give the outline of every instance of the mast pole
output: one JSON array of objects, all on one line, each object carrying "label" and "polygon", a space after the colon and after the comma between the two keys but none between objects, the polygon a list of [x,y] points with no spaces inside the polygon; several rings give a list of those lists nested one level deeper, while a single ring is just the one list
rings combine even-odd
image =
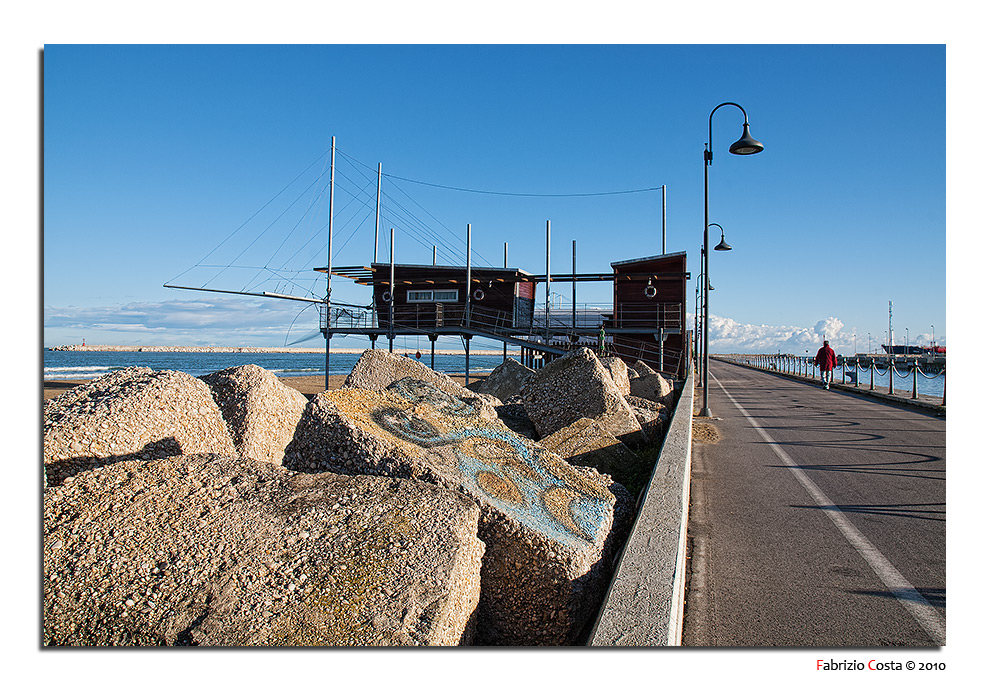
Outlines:
[{"label": "mast pole", "polygon": [[[468,222],[466,237],[466,270],[465,327],[470,329],[471,313],[471,224]],[[464,337],[465,355],[465,364],[464,385],[467,386],[469,382],[470,362],[470,345],[471,335],[466,333]]]},{"label": "mast pole", "polygon": [[393,343],[395,335],[394,320],[394,308],[396,296],[395,283],[395,266],[394,243],[395,232],[393,226],[390,230],[389,256],[390,264],[389,295],[389,352],[393,352]]},{"label": "mast pole", "polygon": [[661,253],[666,255],[666,185],[661,185],[662,207],[662,220],[661,235],[662,233]]},{"label": "mast pole", "polygon": [[379,162],[378,167],[377,197],[376,204],[375,236],[373,262],[377,263],[378,257],[379,234],[381,198],[381,186],[382,166]]},{"label": "mast pole", "polygon": [[576,240],[572,240],[572,328],[576,338]]},{"label": "mast pole", "polygon": [[327,272],[326,313],[325,374],[325,390],[329,390],[330,348],[331,333],[330,329],[331,317],[330,310],[331,290],[332,249],[333,231],[333,206],[334,184],[335,154],[335,136],[331,138],[331,160],[329,192],[328,229]]},{"label": "mast pole", "polygon": [[546,342],[549,346],[550,338],[550,300],[551,296],[550,275],[550,249],[551,227],[549,218],[546,223],[546,300],[545,304],[546,332]]},{"label": "mast pole", "polygon": [[466,233],[466,280],[465,303],[465,325],[470,327],[471,291],[471,224],[468,222]]}]

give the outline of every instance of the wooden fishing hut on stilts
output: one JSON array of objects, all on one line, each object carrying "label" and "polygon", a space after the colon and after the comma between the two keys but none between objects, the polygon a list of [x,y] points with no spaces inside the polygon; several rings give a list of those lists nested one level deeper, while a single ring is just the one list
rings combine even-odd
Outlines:
[{"label": "wooden fishing hut on stilts", "polygon": [[[686,308],[687,283],[686,252],[614,262],[611,273],[576,273],[576,241],[572,245],[572,273],[538,275],[506,266],[502,268],[470,266],[470,226],[467,233],[468,259],[466,266],[397,264],[391,249],[389,263],[372,262],[370,266],[331,267],[330,273],[372,287],[373,309],[365,310],[336,309],[325,312],[320,328],[327,341],[335,334],[368,336],[373,349],[379,337],[386,337],[391,352],[395,337],[426,336],[430,342],[430,367],[434,365],[436,340],[442,335],[461,337],[465,351],[465,383],[470,369],[470,343],[474,336],[502,342],[505,358],[509,346],[518,347],[521,363],[536,369],[576,347],[587,346],[600,354],[617,356],[630,363],[641,360],[657,370],[679,378],[687,375]],[[613,304],[577,306],[576,283],[605,281],[613,283]],[[550,283],[572,284],[571,309],[551,309]],[[547,289],[543,310],[536,309],[536,295],[541,282]],[[549,220],[547,224],[547,265],[549,270]],[[327,272],[327,266],[313,270]]]}]

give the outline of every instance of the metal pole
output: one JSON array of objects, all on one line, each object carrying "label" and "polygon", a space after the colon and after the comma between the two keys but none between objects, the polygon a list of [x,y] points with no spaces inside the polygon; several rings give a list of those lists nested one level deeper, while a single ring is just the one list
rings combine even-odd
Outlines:
[{"label": "metal pole", "polygon": [[395,292],[395,282],[394,243],[394,228],[390,229],[390,245],[389,249],[390,257],[389,305],[389,352],[393,352],[393,344],[395,332],[394,327],[394,308],[396,296]]},{"label": "metal pole", "polygon": [[464,383],[465,387],[469,384],[470,360],[470,344],[471,336],[466,334],[465,339],[465,366]]},{"label": "metal pole", "polygon": [[332,290],[331,283],[332,255],[333,223],[333,203],[335,159],[335,136],[331,138],[331,160],[328,213],[328,247],[326,303],[326,331],[325,354],[325,390],[329,390],[330,351],[331,295]]},{"label": "metal pole", "polygon": [[[504,244],[504,259],[503,257],[504,268],[508,269],[508,244],[506,241]],[[503,342],[503,363],[508,359],[507,350],[507,342]],[[510,324],[510,326],[514,324]]]},{"label": "metal pole", "polygon": [[470,326],[471,290],[471,225],[467,223],[466,240],[466,284],[465,307],[465,326]]},{"label": "metal pole", "polygon": [[377,198],[376,203],[375,239],[374,248],[374,263],[377,263],[378,259],[379,231],[381,198],[381,186],[382,166],[379,162],[378,167]]},{"label": "metal pole", "polygon": [[546,321],[545,325],[546,329],[546,341],[549,345],[550,335],[550,257],[550,220],[547,220],[546,225],[546,292],[545,315]]},{"label": "metal pole", "polygon": [[666,185],[661,185],[662,205],[662,234],[661,253],[666,255]]},{"label": "metal pole", "polygon": [[710,315],[709,264],[709,169],[711,154],[707,144],[704,153],[704,220],[703,269],[702,289],[704,297],[703,372],[703,401],[699,416],[706,417],[713,416],[709,407],[709,319]]},{"label": "metal pole", "polygon": [[437,248],[435,244],[433,247],[433,265],[436,266],[437,264]]},{"label": "metal pole", "polygon": [[572,328],[576,333],[576,240],[572,240]]}]

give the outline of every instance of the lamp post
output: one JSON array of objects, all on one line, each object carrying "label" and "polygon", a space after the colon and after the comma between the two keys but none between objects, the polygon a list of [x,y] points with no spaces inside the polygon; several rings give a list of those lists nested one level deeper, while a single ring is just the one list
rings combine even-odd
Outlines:
[{"label": "lamp post", "polygon": [[[712,138],[712,122],[715,112],[723,106],[731,105],[741,110],[744,117],[742,137],[729,147],[729,152],[736,155],[749,155],[761,152],[765,146],[750,136],[748,118],[744,108],[736,103],[726,102],[718,105],[711,112],[709,118],[709,137],[704,152],[704,258],[703,267],[706,275],[704,282],[706,287],[710,284],[708,279],[709,255],[709,167],[713,161]],[[710,314],[708,290],[705,290],[704,315],[703,388],[703,403],[699,416],[706,417],[713,416],[709,407],[709,320]]]},{"label": "lamp post", "polygon": [[[728,251],[733,248],[724,240],[724,231],[720,225],[716,223],[710,223],[708,227],[717,227],[721,233],[721,239],[719,244],[713,248],[717,251]],[[715,289],[712,285],[710,279],[710,266],[708,261],[705,261],[705,281],[707,285],[707,289],[705,292],[706,306],[707,304],[708,294]],[[707,360],[706,358],[705,370],[707,379]],[[706,355],[707,353],[707,339],[706,341]]]},{"label": "lamp post", "polygon": [[696,295],[694,315],[693,332],[694,339],[693,346],[693,350],[692,355],[696,370],[697,369],[699,349],[697,339],[699,319],[700,280],[702,275],[698,274],[696,282]]}]

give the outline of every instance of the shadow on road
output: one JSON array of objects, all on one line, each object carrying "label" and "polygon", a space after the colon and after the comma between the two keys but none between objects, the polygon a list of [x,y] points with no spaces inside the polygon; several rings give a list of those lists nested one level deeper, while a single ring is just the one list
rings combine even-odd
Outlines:
[{"label": "shadow on road", "polygon": [[814,505],[792,505],[793,508],[800,508],[824,510],[832,510],[844,513],[854,513],[918,519],[924,520],[945,521],[945,503],[931,503],[929,504],[874,504],[852,505],[837,505],[825,507]]}]

